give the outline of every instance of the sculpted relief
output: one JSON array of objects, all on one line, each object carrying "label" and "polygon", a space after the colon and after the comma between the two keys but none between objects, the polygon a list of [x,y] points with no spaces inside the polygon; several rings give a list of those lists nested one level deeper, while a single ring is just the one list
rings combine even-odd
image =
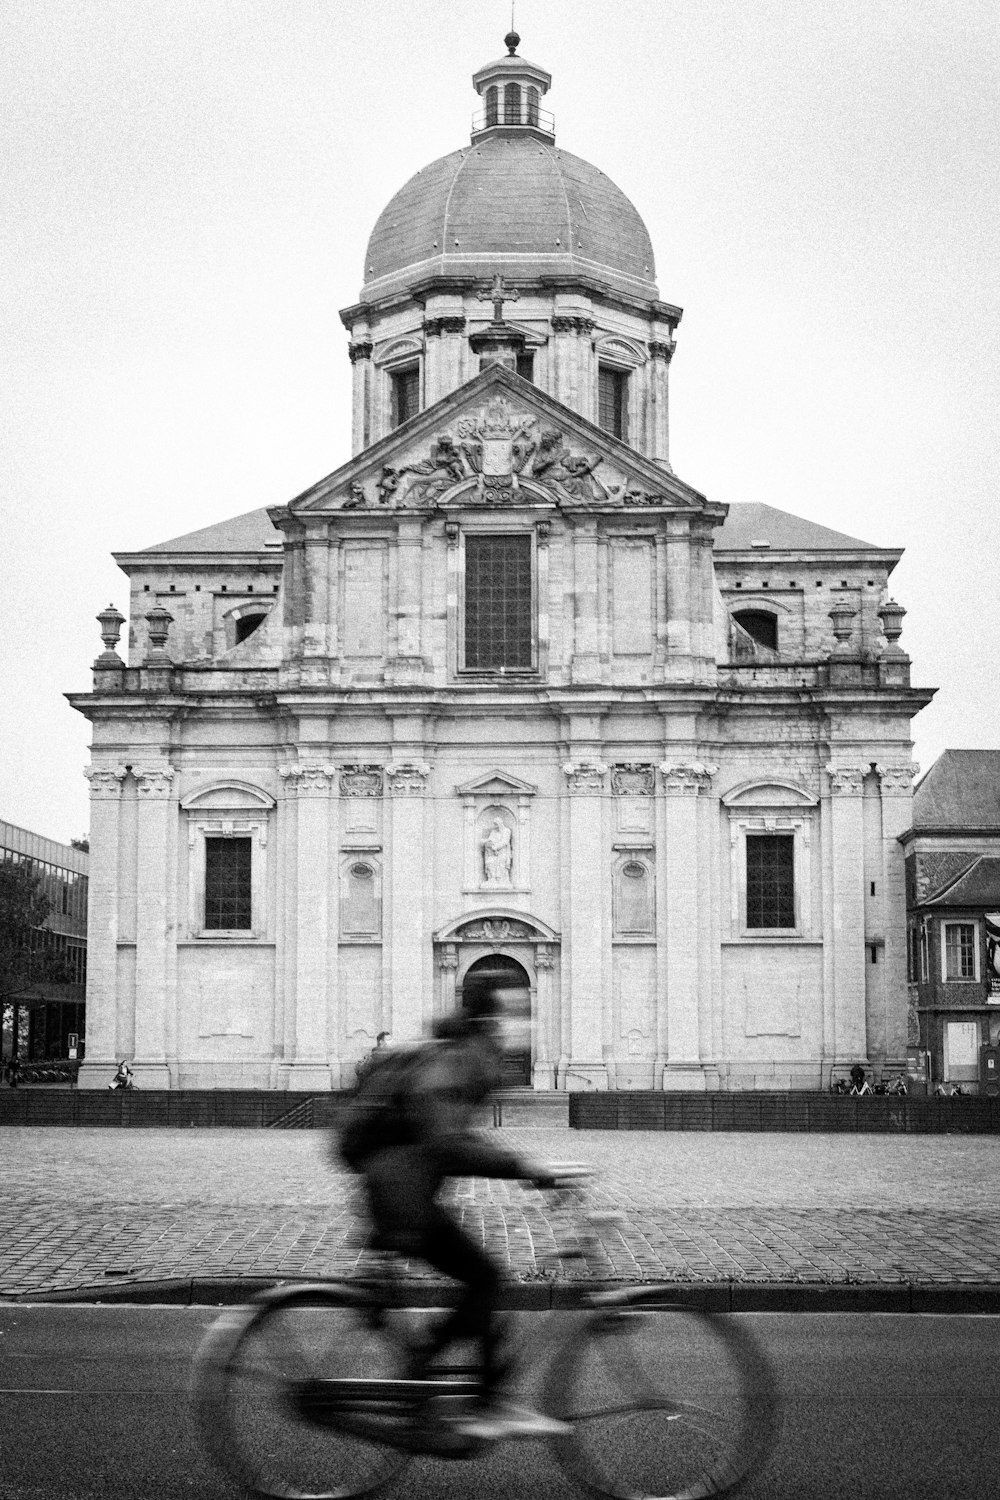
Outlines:
[{"label": "sculpted relief", "polygon": [[[535,415],[515,412],[506,398],[498,395],[477,413],[459,417],[452,432],[438,433],[424,457],[396,466],[385,464],[375,481],[351,483],[341,508],[430,508],[460,490],[463,503],[505,504],[525,498],[571,505],[658,505],[670,502],[666,494],[645,489],[624,472],[610,473],[604,455],[573,452],[562,430],[543,425]],[[606,472],[598,479],[596,470],[603,465]]]}]

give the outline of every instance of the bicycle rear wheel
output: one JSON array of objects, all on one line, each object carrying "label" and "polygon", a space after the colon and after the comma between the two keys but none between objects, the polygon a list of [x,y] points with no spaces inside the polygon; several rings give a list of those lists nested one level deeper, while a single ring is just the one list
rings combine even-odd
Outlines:
[{"label": "bicycle rear wheel", "polygon": [[391,1322],[406,1315],[382,1310],[374,1299],[348,1288],[300,1287],[266,1293],[250,1306],[222,1316],[209,1332],[196,1358],[192,1389],[195,1414],[205,1446],[219,1466],[254,1495],[292,1500],[339,1500],[343,1497],[373,1495],[408,1463],[410,1455],[391,1446],[394,1428],[410,1419],[407,1407],[379,1402],[379,1388],[398,1377],[404,1341]]},{"label": "bicycle rear wheel", "polygon": [[617,1305],[593,1314],[560,1350],[551,1368],[549,1410],[572,1425],[572,1433],[555,1441],[555,1451],[567,1474],[593,1494],[632,1500],[700,1500],[704,1497],[731,1494],[766,1461],[777,1431],[777,1401],[772,1374],[764,1356],[745,1327],[732,1319],[666,1303],[638,1289],[622,1295]]}]

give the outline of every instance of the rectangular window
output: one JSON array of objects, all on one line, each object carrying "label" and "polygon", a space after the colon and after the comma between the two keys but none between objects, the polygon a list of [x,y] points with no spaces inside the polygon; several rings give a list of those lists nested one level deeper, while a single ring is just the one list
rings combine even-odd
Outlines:
[{"label": "rectangular window", "polygon": [[621,440],[627,440],[628,416],[628,372],[601,365],[599,369],[599,426]]},{"label": "rectangular window", "polygon": [[925,919],[921,922],[919,934],[920,962],[920,980],[925,983],[929,981],[929,940],[927,923]]},{"label": "rectangular window", "polygon": [[516,373],[523,379],[533,382],[533,376],[534,356],[531,352],[524,354],[518,354],[516,357]]},{"label": "rectangular window", "polygon": [[205,842],[205,930],[250,930],[251,924],[251,839],[247,837],[206,837]]},{"label": "rectangular window", "polygon": [[969,922],[945,922],[944,927],[944,969],[943,978],[947,981],[975,980],[977,976],[976,947],[976,924]]},{"label": "rectangular window", "polygon": [[532,543],[530,535],[468,535],[465,540],[464,607],[464,668],[475,671],[530,670],[533,664]]},{"label": "rectangular window", "polygon": [[746,834],[746,894],[747,912],[746,925],[748,929],[791,929],[795,927],[794,875],[794,836],[790,834],[766,835]]},{"label": "rectangular window", "polygon": [[398,427],[418,413],[420,400],[420,378],[419,365],[413,365],[391,372],[392,427]]},{"label": "rectangular window", "polygon": [[918,981],[919,967],[919,930],[914,924],[907,928],[907,981],[914,984]]}]

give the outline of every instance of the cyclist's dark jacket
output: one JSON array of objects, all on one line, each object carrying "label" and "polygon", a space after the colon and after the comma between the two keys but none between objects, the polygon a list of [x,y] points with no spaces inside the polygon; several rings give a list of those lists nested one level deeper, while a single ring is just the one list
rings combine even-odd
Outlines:
[{"label": "cyclist's dark jacket", "polygon": [[363,1169],[372,1213],[380,1241],[391,1248],[416,1250],[440,1213],[434,1201],[444,1178],[454,1176],[479,1176],[514,1179],[535,1175],[519,1154],[497,1146],[475,1128],[477,1111],[499,1083],[499,1062],[492,1050],[472,1035],[428,1042],[420,1067],[415,1068],[401,1107],[405,1116],[407,1143],[378,1151],[364,1160]]}]

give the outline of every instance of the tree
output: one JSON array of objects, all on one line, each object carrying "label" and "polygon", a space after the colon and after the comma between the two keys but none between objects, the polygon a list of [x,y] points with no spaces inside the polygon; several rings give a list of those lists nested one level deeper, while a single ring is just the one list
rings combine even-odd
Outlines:
[{"label": "tree", "polygon": [[83,836],[78,838],[72,838],[70,841],[71,847],[82,852],[89,852],[90,847],[89,842],[89,837]]},{"label": "tree", "polygon": [[38,934],[51,912],[52,904],[42,888],[42,877],[36,873],[31,860],[18,860],[6,855],[0,863],[0,993],[5,1003],[31,982],[50,977],[50,954],[39,942]]}]

